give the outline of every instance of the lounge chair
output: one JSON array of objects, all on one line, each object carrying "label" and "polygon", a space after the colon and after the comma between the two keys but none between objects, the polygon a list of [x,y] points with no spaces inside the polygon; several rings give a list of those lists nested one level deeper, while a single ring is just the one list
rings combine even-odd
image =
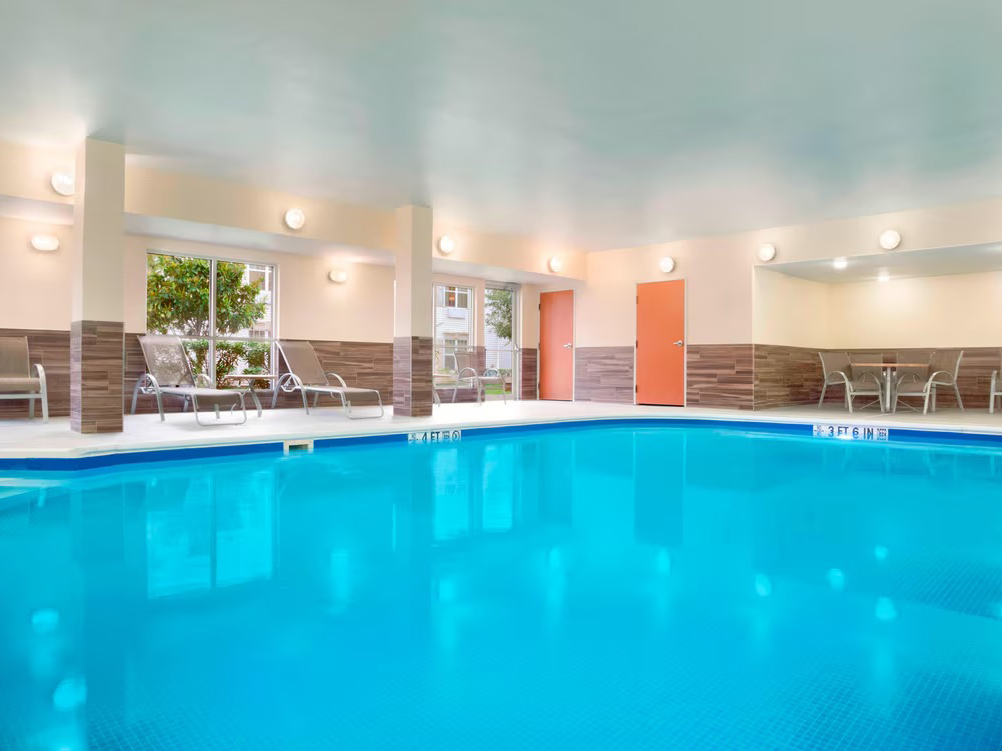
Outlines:
[{"label": "lounge chair", "polygon": [[[212,406],[216,419],[220,420],[220,404],[229,404],[230,420],[219,424],[244,424],[248,420],[243,391],[214,388],[210,379],[204,374],[193,374],[190,362],[181,341],[177,336],[163,335],[148,335],[139,337],[146,365],[146,373],[137,381],[132,400],[131,413],[135,415],[138,393],[155,395],[161,421],[165,420],[163,405],[163,395],[182,397],[186,412],[190,401],[196,421],[201,426],[212,425],[199,420],[199,404]],[[243,419],[238,421],[233,416],[233,411],[238,406],[242,409]]]},{"label": "lounge chair", "polygon": [[1002,395],[1002,380],[1000,380],[1000,371],[996,370],[992,372],[990,385],[989,406],[989,412],[993,414],[995,410],[995,405],[996,399]]},{"label": "lounge chair", "polygon": [[[348,419],[364,419],[353,414],[351,399],[356,396],[376,396],[380,414],[368,416],[374,418],[383,417],[384,411],[379,391],[374,389],[349,387],[338,373],[325,373],[318,357],[310,342],[285,340],[278,342],[278,349],[289,370],[279,378],[273,394],[272,409],[276,407],[279,391],[292,392],[297,391],[301,392],[304,408],[309,415],[307,393],[313,394],[313,407],[315,408],[321,395],[337,396],[340,400]],[[339,385],[332,385],[328,377],[334,377]]]},{"label": "lounge chair", "polygon": [[858,396],[875,396],[877,401],[868,403],[864,407],[874,403],[882,404],[882,387],[880,377],[870,370],[864,369],[858,371],[852,366],[848,352],[819,352],[824,377],[824,381],[818,408],[822,405],[827,387],[840,385],[845,387],[845,402],[849,412],[853,413],[853,399]]},{"label": "lounge chair", "polygon": [[41,364],[31,365],[27,337],[0,337],[0,400],[17,400],[26,399],[29,403],[29,418],[35,418],[35,401],[41,401],[43,423],[48,421],[47,385],[45,373]]},{"label": "lounge chair", "polygon": [[454,354],[457,373],[452,402],[455,402],[460,384],[470,385],[476,388],[478,405],[483,401],[484,391],[484,386],[500,386],[502,398],[506,404],[506,398],[504,378],[497,368],[487,368],[481,374],[476,368],[476,356],[473,351],[465,350],[457,350]]},{"label": "lounge chair", "polygon": [[[902,397],[918,397],[923,399],[923,414],[928,413],[930,404],[934,412],[936,407],[936,391],[938,387],[953,388],[960,410],[964,409],[958,382],[959,370],[963,354],[963,350],[945,350],[934,353],[930,360],[929,370],[931,375],[924,379],[914,376],[910,378],[903,376],[897,382],[893,411],[896,412],[898,404]],[[906,404],[910,408],[917,411],[917,407]]]}]

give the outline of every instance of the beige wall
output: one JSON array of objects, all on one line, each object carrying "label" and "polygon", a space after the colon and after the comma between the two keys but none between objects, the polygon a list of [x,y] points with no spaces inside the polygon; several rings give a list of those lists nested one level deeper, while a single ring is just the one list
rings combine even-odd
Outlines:
[{"label": "beige wall", "polygon": [[759,268],[755,270],[753,284],[753,343],[816,348],[832,347],[831,296],[835,286],[798,278]]},{"label": "beige wall", "polygon": [[[163,217],[217,226],[232,227],[273,234],[289,235],[342,245],[393,251],[396,244],[396,225],[394,212],[304,197],[200,176],[129,166],[125,176],[125,205],[127,213],[151,217]],[[290,231],[283,222],[285,211],[294,207],[303,209],[307,222],[300,231]]]},{"label": "beige wall", "polygon": [[881,348],[993,347],[1002,345],[1002,272],[892,280],[884,283],[870,282],[830,285],[830,318],[832,325],[831,346],[835,348]]},{"label": "beige wall", "polygon": [[[126,264],[126,331],[145,331],[146,253],[151,250],[276,264],[278,276],[278,311],[279,335],[287,338],[374,342],[393,342],[393,268],[368,264],[336,264],[322,257],[282,253],[269,253],[253,250],[130,235],[127,239]],[[345,284],[335,284],[328,279],[328,272],[334,268],[345,268],[350,276]]]},{"label": "beige wall", "polygon": [[[69,330],[71,310],[71,262],[73,235],[72,227],[49,225],[4,218],[0,218],[0,328],[15,328],[53,330]],[[30,236],[37,233],[54,235],[60,239],[60,247],[52,252],[35,251],[30,244]]]},{"label": "beige wall", "polygon": [[76,156],[73,150],[49,150],[0,141],[0,195],[21,199],[67,205],[72,205],[74,198],[60,196],[51,188],[51,175],[57,171],[74,172]]}]

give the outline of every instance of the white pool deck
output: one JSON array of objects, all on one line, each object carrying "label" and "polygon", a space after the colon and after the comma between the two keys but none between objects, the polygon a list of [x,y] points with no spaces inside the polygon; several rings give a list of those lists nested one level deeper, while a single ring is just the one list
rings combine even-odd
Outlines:
[{"label": "white pool deck", "polygon": [[70,430],[68,418],[54,418],[47,424],[32,419],[0,420],[0,458],[73,458],[118,453],[325,438],[335,438],[404,433],[429,430],[538,424],[621,418],[674,418],[810,424],[829,423],[982,434],[1002,434],[1002,412],[991,415],[985,410],[944,410],[928,415],[904,412],[888,416],[867,409],[850,415],[842,408],[791,407],[751,412],[723,409],[654,407],[598,403],[525,401],[521,402],[473,404],[447,404],[435,408],[434,416],[423,418],[394,417],[391,410],[381,419],[348,420],[339,408],[319,408],[308,415],[297,409],[266,410],[260,419],[251,413],[247,423],[240,426],[215,425],[200,428],[190,413],[170,413],[164,423],[155,415],[125,416],[123,433],[82,435]]}]

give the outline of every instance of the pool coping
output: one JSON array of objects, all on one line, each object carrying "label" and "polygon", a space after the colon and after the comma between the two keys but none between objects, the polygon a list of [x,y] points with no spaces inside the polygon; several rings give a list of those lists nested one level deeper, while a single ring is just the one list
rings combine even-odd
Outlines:
[{"label": "pool coping", "polygon": [[[69,447],[52,451],[43,456],[30,454],[0,457],[0,471],[73,471],[153,462],[219,458],[257,454],[285,454],[290,444],[307,444],[309,451],[364,444],[408,442],[410,434],[460,431],[463,436],[470,437],[524,433],[545,430],[607,426],[630,427],[654,426],[735,429],[765,433],[807,436],[814,436],[814,424],[832,424],[831,419],[809,419],[804,416],[776,416],[764,420],[762,416],[722,415],[717,412],[706,416],[657,414],[609,415],[591,415],[519,419],[475,424],[460,419],[424,426],[417,424],[337,435],[276,435],[253,440],[143,447]],[[872,420],[839,420],[837,425],[866,430],[886,429],[887,440],[873,441],[880,444],[911,443],[981,446],[1002,446],[1002,433],[978,426],[960,429],[956,426],[898,427]],[[820,441],[853,440],[852,434],[838,437],[816,436]]]}]

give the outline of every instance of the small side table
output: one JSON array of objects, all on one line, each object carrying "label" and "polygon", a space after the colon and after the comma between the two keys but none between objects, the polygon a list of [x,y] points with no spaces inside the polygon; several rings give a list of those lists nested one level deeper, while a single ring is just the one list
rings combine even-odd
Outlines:
[{"label": "small side table", "polygon": [[274,382],[279,376],[271,374],[232,374],[218,377],[219,383],[228,383],[239,384],[242,382],[246,384],[245,391],[249,391],[252,400],[257,411],[257,415],[260,419],[263,416],[262,407],[255,390],[254,385],[254,381],[267,381],[272,382],[272,388],[274,388]]}]

